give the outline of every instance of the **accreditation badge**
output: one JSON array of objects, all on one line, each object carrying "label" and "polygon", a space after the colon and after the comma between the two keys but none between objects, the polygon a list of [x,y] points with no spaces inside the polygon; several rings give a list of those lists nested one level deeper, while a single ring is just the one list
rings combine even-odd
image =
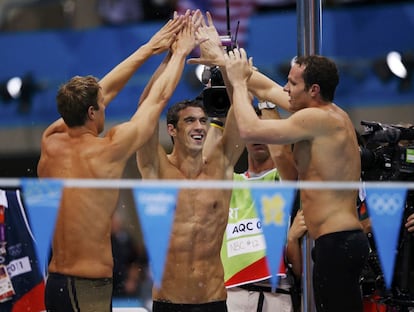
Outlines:
[{"label": "accreditation badge", "polygon": [[0,302],[4,302],[13,298],[11,297],[15,294],[11,280],[7,271],[7,269],[5,265],[0,265]]}]

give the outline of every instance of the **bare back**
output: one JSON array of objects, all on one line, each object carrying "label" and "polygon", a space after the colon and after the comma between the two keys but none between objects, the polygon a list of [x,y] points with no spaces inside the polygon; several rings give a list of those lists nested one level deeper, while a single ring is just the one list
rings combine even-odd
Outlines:
[{"label": "bare back", "polygon": [[[56,224],[53,246],[54,253],[49,269],[52,272],[91,278],[112,277],[112,271],[113,263],[110,238],[111,228],[111,218],[116,206],[119,193],[119,189],[105,189],[65,188],[63,193]],[[42,145],[42,155],[38,168],[39,177],[99,179],[121,178],[127,159],[114,159],[111,150],[111,142],[107,137],[101,138],[86,134],[76,137],[71,137],[67,132],[57,132],[43,138]]]},{"label": "bare back", "polygon": [[[305,181],[325,182],[332,181],[354,182],[359,180],[360,172],[360,157],[354,128],[346,113],[335,105],[331,104],[324,107],[319,107],[321,117],[316,120],[321,124],[314,126],[322,130],[310,139],[297,142],[294,148],[294,155],[300,180]],[[302,203],[309,233],[314,239],[326,233],[360,228],[356,210],[357,190],[323,190],[301,189],[301,195]]]}]

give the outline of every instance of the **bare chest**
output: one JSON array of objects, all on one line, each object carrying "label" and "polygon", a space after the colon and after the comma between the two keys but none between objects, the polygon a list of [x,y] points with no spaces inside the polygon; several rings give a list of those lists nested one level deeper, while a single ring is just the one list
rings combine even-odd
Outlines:
[{"label": "bare chest", "polygon": [[176,208],[176,216],[195,219],[196,220],[204,220],[220,218],[228,214],[228,210],[230,195],[230,190],[210,189],[181,189],[178,194]]}]

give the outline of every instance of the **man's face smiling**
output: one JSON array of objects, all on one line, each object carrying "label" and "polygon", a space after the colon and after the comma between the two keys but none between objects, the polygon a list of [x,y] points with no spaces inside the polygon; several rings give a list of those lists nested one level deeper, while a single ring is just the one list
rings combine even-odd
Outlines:
[{"label": "man's face smiling", "polygon": [[201,150],[203,146],[207,132],[208,118],[202,109],[197,107],[187,107],[179,112],[179,119],[177,124],[175,142],[179,141],[189,149],[192,150]]}]

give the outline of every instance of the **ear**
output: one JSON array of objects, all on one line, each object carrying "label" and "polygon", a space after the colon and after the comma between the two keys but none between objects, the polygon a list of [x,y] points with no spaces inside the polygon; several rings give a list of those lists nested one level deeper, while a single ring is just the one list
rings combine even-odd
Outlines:
[{"label": "ear", "polygon": [[313,84],[310,88],[310,92],[312,97],[315,97],[319,95],[320,93],[320,86],[317,84]]},{"label": "ear", "polygon": [[167,129],[168,133],[171,137],[175,137],[176,135],[176,127],[175,129],[174,125],[171,124],[167,124]]},{"label": "ear", "polygon": [[95,114],[95,108],[94,110],[93,106],[89,106],[88,109],[88,113],[87,111],[88,117],[91,120],[95,120],[96,115]]}]

